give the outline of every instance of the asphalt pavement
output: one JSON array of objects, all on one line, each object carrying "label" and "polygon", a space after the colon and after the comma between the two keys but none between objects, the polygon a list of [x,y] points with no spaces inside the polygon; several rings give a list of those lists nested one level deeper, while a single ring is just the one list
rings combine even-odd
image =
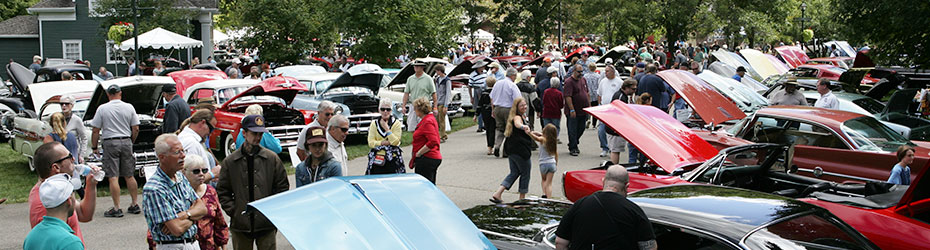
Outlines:
[{"label": "asphalt pavement", "polygon": [[[459,208],[466,209],[476,205],[489,204],[489,198],[509,171],[507,159],[486,155],[485,134],[475,133],[476,127],[470,127],[449,135],[449,140],[440,145],[443,159],[437,173],[437,185]],[[105,218],[102,213],[112,206],[110,197],[98,197],[94,219],[87,223],[80,223],[87,249],[146,249],[146,224],[143,214],[126,214],[121,218]],[[564,199],[562,192],[561,176],[564,171],[588,169],[594,167],[607,158],[597,157],[600,152],[595,129],[591,128],[585,130],[580,146],[581,156],[570,156],[567,151],[567,133],[563,121],[560,140],[566,144],[560,144],[558,149],[560,162],[552,186],[553,196],[557,199]],[[25,203],[0,205],[0,235],[4,236],[0,243],[0,249],[21,249],[23,240],[30,229],[28,219],[28,205]],[[543,194],[540,184],[537,152],[533,152],[533,168],[528,196],[539,196]],[[362,175],[367,165],[367,157],[359,157],[349,162],[349,175]],[[505,192],[502,198],[506,203],[518,199],[516,183],[511,191]],[[278,232],[277,241],[279,249],[294,249],[283,236]],[[121,204],[127,208],[131,199],[127,196],[121,196]],[[289,178],[293,189],[295,183],[292,174]],[[412,151],[409,146],[404,148],[405,155]],[[625,154],[621,154],[621,162],[626,160]]]}]

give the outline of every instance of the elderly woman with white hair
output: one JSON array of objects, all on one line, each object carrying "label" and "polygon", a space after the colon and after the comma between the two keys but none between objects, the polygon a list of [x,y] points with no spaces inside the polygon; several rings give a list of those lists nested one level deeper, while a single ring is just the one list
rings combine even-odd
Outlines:
[{"label": "elderly woman with white hair", "polygon": [[380,100],[379,109],[380,118],[370,124],[368,132],[368,144],[371,150],[369,153],[369,163],[365,175],[374,174],[405,173],[400,146],[402,135],[402,122],[400,122],[392,115],[393,109],[391,100],[385,97]]},{"label": "elderly woman with white hair", "polygon": [[530,70],[525,70],[520,73],[518,78],[520,81],[516,84],[520,91],[523,98],[526,100],[529,107],[525,115],[528,116],[529,122],[528,126],[532,129],[535,127],[535,120],[537,116],[541,111],[541,102],[536,91],[536,87],[532,78],[533,77]]},{"label": "elderly woman with white hair", "polygon": [[[283,150],[279,139],[274,137],[270,132],[264,132],[261,141],[259,145],[270,150],[276,154],[280,154]],[[263,109],[260,105],[256,104],[252,104],[246,108],[244,115],[246,116],[251,115],[259,115],[263,116]],[[240,128],[235,144],[237,150],[245,141],[243,130]]]}]

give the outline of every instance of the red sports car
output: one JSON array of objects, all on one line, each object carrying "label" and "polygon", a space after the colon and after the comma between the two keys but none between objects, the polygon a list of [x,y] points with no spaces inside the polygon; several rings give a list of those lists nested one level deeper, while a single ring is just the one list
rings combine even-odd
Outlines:
[{"label": "red sports car", "polygon": [[173,72],[168,74],[175,82],[178,95],[184,96],[185,90],[198,83],[210,80],[228,79],[227,74],[221,71],[215,70],[207,70],[193,69],[191,70],[185,70]]},{"label": "red sports car", "polygon": [[[604,122],[636,147],[650,159],[645,165],[627,166],[630,173],[629,191],[633,192],[644,189],[681,183],[701,183],[750,189],[795,198],[823,206],[857,229],[882,248],[889,249],[930,249],[930,227],[926,222],[930,213],[930,189],[920,179],[927,167],[915,170],[916,177],[910,186],[873,182],[862,184],[843,184],[797,175],[791,167],[792,159],[790,147],[784,145],[768,143],[751,144],[733,147],[719,151],[676,120],[654,107],[616,103],[584,109]],[[563,176],[563,190],[568,199],[574,201],[601,189],[604,169],[568,171]]]}]

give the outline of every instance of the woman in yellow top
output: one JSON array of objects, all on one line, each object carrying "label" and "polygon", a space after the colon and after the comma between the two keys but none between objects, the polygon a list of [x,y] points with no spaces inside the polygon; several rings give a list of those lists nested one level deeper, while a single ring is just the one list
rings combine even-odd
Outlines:
[{"label": "woman in yellow top", "polygon": [[402,152],[400,148],[402,133],[402,122],[399,122],[392,114],[392,110],[391,100],[387,98],[382,98],[379,105],[380,118],[372,122],[368,131],[368,144],[370,148],[368,169],[366,171],[366,175],[373,174],[405,173],[403,165]]}]

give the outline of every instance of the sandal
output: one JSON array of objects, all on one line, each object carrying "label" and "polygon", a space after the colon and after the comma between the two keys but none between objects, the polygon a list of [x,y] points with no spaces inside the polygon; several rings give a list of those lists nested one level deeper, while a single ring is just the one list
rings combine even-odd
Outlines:
[{"label": "sandal", "polygon": [[488,200],[491,202],[497,204],[501,204],[503,201],[502,200],[497,198],[492,197]]}]

